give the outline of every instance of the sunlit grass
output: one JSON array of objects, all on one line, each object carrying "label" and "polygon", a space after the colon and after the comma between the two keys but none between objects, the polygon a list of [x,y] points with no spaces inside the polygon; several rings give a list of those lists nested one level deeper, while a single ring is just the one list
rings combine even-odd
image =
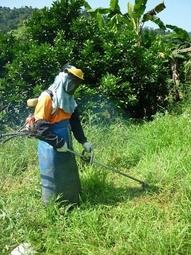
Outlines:
[{"label": "sunlit grass", "polygon": [[[190,116],[188,112],[178,116],[167,115],[156,117],[154,121],[140,124],[131,124],[127,121],[119,121],[110,125],[89,126],[85,128],[88,139],[93,142],[95,150],[95,160],[129,174],[147,182],[151,187],[144,190],[138,183],[96,165],[84,166],[78,157],[78,162],[82,185],[81,205],[72,210],[68,207],[60,208],[55,203],[45,208],[41,202],[41,193],[36,150],[36,141],[31,139],[17,140],[10,142],[0,147],[0,237],[0,249],[2,255],[9,254],[14,247],[23,242],[30,242],[39,254],[50,255],[96,255],[101,254],[108,255],[112,254],[119,255],[182,254],[189,255],[191,248],[191,231],[190,227],[191,219],[191,172],[190,168],[191,162],[191,147]],[[75,142],[73,147],[80,153],[83,147]]]}]

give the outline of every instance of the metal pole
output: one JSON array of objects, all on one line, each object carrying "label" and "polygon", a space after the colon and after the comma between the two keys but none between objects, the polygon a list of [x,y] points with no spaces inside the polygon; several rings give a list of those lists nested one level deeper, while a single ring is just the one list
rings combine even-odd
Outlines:
[{"label": "metal pole", "polygon": [[[144,187],[148,185],[144,182],[138,179],[127,174],[120,171],[115,168],[111,167],[100,162],[96,161],[93,158],[91,161],[92,165],[93,163],[98,165],[99,166],[106,168],[106,169],[119,174],[135,181],[139,183]],[[27,133],[15,132],[16,133],[0,134],[0,139],[4,137],[8,137],[1,142],[2,143],[4,143],[17,136],[27,136]],[[83,159],[84,155],[77,152],[76,152],[67,148],[62,151],[69,152]]]},{"label": "metal pole", "polygon": [[[109,166],[97,161],[93,160],[92,163],[92,164],[94,163],[109,170],[124,176],[135,181],[139,183],[143,186],[144,186],[148,185],[144,182],[136,178],[129,175],[118,170],[114,168]],[[72,150],[68,149],[65,150],[73,154],[82,158],[83,158],[83,155]]]}]

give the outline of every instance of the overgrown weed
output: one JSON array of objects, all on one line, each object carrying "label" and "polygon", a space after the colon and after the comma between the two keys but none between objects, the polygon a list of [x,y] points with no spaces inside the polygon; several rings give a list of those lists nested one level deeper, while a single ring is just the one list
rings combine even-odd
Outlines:
[{"label": "overgrown weed", "polygon": [[[95,160],[129,174],[147,182],[150,186],[144,190],[138,183],[96,165],[84,166],[78,157],[78,161],[83,191],[80,205],[70,210],[70,206],[61,207],[57,204],[50,204],[47,209],[41,202],[41,194],[36,151],[36,142],[32,140],[18,140],[13,143],[8,143],[0,148],[0,178],[1,182],[0,199],[0,245],[1,255],[7,255],[16,246],[22,242],[30,242],[41,255],[63,255],[67,254],[84,255],[112,254],[121,255],[142,255],[155,254],[159,255],[174,254],[190,255],[191,246],[190,223],[191,195],[190,180],[191,182],[190,163],[191,146],[190,119],[188,113],[174,116],[167,114],[163,116],[157,117],[153,121],[141,124],[128,124],[122,120],[104,127],[98,126],[86,126],[86,133],[89,140],[93,142],[95,150]],[[74,149],[79,152],[82,150],[81,146],[74,141]]]}]

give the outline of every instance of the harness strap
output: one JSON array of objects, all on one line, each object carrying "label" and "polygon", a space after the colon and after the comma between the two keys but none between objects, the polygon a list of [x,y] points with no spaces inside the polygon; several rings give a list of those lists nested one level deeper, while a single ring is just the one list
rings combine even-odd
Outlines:
[{"label": "harness strap", "polygon": [[47,89],[48,90],[45,90],[50,96],[53,101],[53,95],[52,91]]}]

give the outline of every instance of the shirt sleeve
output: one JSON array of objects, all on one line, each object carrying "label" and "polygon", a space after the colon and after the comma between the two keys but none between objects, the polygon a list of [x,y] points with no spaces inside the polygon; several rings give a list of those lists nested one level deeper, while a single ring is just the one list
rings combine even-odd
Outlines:
[{"label": "shirt sleeve", "polygon": [[72,132],[75,138],[78,142],[82,144],[86,142],[87,142],[87,138],[85,136],[81,123],[78,111],[76,108],[70,119],[70,123]]},{"label": "shirt sleeve", "polygon": [[45,95],[41,95],[38,100],[38,102],[35,108],[34,116],[36,120],[41,120],[50,121],[51,117],[52,107],[52,101],[50,96],[46,94]]}]

